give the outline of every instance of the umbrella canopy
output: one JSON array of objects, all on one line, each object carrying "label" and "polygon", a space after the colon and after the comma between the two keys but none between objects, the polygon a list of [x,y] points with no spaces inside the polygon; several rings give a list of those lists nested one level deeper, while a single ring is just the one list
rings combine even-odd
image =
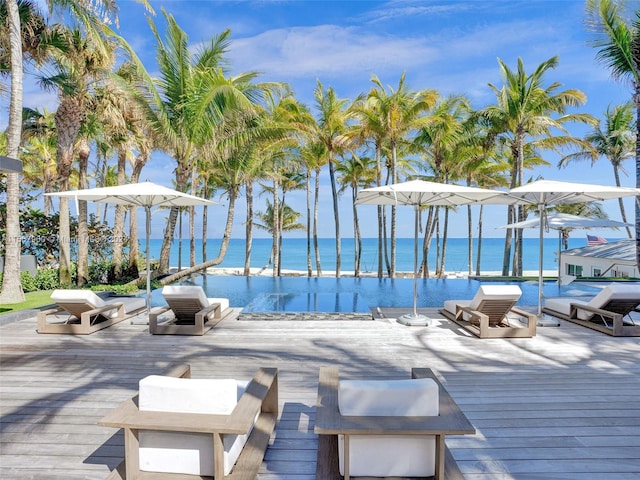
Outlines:
[{"label": "umbrella canopy", "polygon": [[[562,235],[561,230],[579,228],[585,229],[594,228],[622,228],[632,226],[632,224],[606,219],[580,216],[562,213],[555,213],[543,216],[543,228],[549,228],[558,230],[558,283],[561,283],[561,270],[560,261],[561,241]],[[540,227],[540,218],[534,218],[506,225],[498,228],[531,228]]]},{"label": "umbrella canopy", "polygon": [[[599,201],[640,195],[640,189],[621,187],[617,187],[546,180],[539,180],[510,190],[503,199],[506,203],[536,205],[542,216],[549,205],[555,205]],[[542,313],[543,281],[543,242],[544,222],[539,222],[539,246],[540,252],[538,285],[539,283],[538,312],[538,326],[550,325],[560,326],[557,320],[544,317]]]},{"label": "umbrella canopy", "polygon": [[417,180],[364,189],[357,193],[355,204],[390,205],[410,205],[415,207],[414,242],[414,277],[413,312],[398,319],[402,323],[408,325],[429,325],[432,321],[425,316],[417,314],[417,268],[419,223],[420,207],[425,205],[448,206],[466,205],[476,203],[491,203],[492,199],[498,199],[505,195],[503,192],[470,187]]},{"label": "umbrella canopy", "polygon": [[391,205],[408,205],[421,206],[425,205],[452,206],[486,202],[491,199],[504,197],[504,192],[492,190],[419,180],[413,180],[405,182],[383,186],[364,189],[358,192],[355,203],[360,204]]},{"label": "umbrella canopy", "polygon": [[[587,229],[590,228],[623,228],[629,226],[633,226],[632,224],[606,219],[591,217],[587,217],[561,213],[546,214],[546,223],[543,224],[543,227],[557,230],[579,228]],[[530,228],[539,227],[540,218],[537,217],[503,226],[497,228]]]},{"label": "umbrella canopy", "polygon": [[149,182],[142,182],[117,186],[49,193],[45,195],[74,198],[77,200],[90,201],[140,207],[144,207],[146,214],[146,276],[147,314],[150,309],[151,297],[149,251],[150,228],[151,218],[151,207],[170,207],[206,205],[216,205],[215,202],[174,190],[167,187]]}]

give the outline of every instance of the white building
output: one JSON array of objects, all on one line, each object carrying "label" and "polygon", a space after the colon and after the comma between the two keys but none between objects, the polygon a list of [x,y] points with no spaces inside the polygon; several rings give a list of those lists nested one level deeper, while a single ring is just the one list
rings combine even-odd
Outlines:
[{"label": "white building", "polygon": [[578,277],[627,277],[640,278],[640,272],[636,260],[636,246],[634,238],[595,246],[589,246],[562,251],[560,257],[562,274]]}]

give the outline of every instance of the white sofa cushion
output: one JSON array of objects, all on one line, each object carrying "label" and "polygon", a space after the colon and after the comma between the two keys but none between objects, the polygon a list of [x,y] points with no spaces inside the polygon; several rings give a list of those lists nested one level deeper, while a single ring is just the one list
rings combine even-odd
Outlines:
[{"label": "white sofa cushion", "polygon": [[[437,383],[431,379],[406,379],[402,380],[340,380],[338,390],[338,405],[341,414],[347,416],[435,416],[439,414],[439,396]],[[432,476],[435,472],[435,437],[428,435],[351,435],[350,440],[350,476],[361,476],[388,477],[395,476]],[[340,473],[344,476],[344,437],[339,435],[338,441]]]},{"label": "white sofa cushion", "polygon": [[[139,386],[139,410],[144,411],[174,412],[230,415],[249,382],[244,382],[227,379],[191,379],[152,375],[141,380]],[[143,471],[212,476],[214,472],[213,443],[211,434],[152,431],[140,431],[139,436],[140,447],[139,456],[140,467]],[[224,448],[224,471],[226,476],[231,470],[242,450],[250,431],[243,435],[225,435],[223,440]]]},{"label": "white sofa cushion", "polygon": [[[455,315],[456,313],[456,305],[460,305],[474,309],[477,309],[481,302],[486,299],[501,300],[518,300],[522,293],[520,287],[516,285],[481,285],[472,300],[448,300],[444,302],[444,309],[449,312]],[[464,318],[468,320],[470,315],[464,313]]]}]

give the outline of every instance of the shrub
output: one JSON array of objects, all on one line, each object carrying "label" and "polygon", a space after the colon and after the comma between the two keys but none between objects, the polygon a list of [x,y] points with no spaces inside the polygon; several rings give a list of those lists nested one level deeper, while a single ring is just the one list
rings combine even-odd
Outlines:
[{"label": "shrub", "polygon": [[58,270],[55,268],[47,268],[43,269],[38,269],[35,279],[35,284],[39,290],[53,290],[59,286],[59,279]]},{"label": "shrub", "polygon": [[38,290],[38,288],[36,284],[35,279],[30,273],[31,272],[24,270],[26,271],[21,271],[20,275],[21,285],[24,292],[32,292]]}]

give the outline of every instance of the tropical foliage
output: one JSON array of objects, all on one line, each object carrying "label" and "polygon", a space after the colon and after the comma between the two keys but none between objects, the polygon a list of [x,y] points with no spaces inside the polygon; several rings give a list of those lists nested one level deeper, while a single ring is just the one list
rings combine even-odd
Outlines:
[{"label": "tropical foliage", "polygon": [[[34,2],[9,0],[0,5],[0,75],[11,78],[10,118],[2,152],[23,159],[24,175],[7,174],[3,179],[6,200],[2,218],[7,260],[0,302],[20,295],[19,254],[32,250],[57,265],[62,284],[91,282],[96,269],[113,282],[138,273],[137,217],[135,210],[118,207],[113,214],[103,206],[92,218],[81,201],[77,220],[70,217],[67,201],[44,202],[44,212],[36,212],[27,201],[20,201],[20,192],[43,192],[137,182],[159,152],[168,155],[175,189],[222,201],[227,206],[218,256],[196,265],[195,238],[196,209],[189,209],[190,267],[161,281],[165,283],[222,262],[228,247],[239,199],[247,200],[244,214],[246,249],[245,273],[250,273],[253,227],[265,230],[272,236],[273,275],[281,274],[282,238],[294,229],[307,231],[307,275],[322,274],[317,235],[335,234],[336,276],[341,276],[341,230],[339,199],[347,194],[352,203],[360,189],[419,178],[484,187],[515,187],[526,181],[525,172],[545,163],[541,156],[548,151],[563,155],[562,167],[576,160],[606,157],[612,164],[616,178],[635,147],[638,181],[640,187],[640,142],[633,128],[632,105],[610,107],[602,123],[579,111],[586,101],[584,93],[553,81],[553,72],[560,60],[554,56],[528,70],[520,57],[514,66],[498,59],[502,83],[488,86],[496,99],[489,105],[474,106],[465,95],[447,97],[428,87],[412,89],[403,73],[394,87],[386,86],[373,74],[369,90],[353,98],[341,98],[332,86],[316,81],[312,106],[303,105],[284,82],[264,81],[256,71],[231,75],[227,65],[232,33],[225,29],[195,48],[170,11],[162,10],[163,29],[153,16],[148,17],[158,63],[152,76],[129,45],[104,20],[115,20],[115,1],[50,1],[51,5],[71,14],[72,23],[49,24]],[[630,80],[636,102],[640,99],[640,18],[637,11],[630,18],[613,0],[588,0],[587,9],[595,27],[598,56],[617,78]],[[424,226],[422,275],[430,275],[427,253],[433,238],[437,239],[436,275],[444,275],[450,209],[429,207],[420,213]],[[396,276],[396,208],[377,208],[378,276]],[[59,94],[56,112],[49,112],[36,105],[22,109],[22,71],[24,63],[40,70],[42,85]],[[47,246],[20,242],[28,225],[19,220],[21,215],[55,220],[56,242]],[[521,236],[507,231],[502,273],[522,274]],[[179,212],[175,207],[167,215],[158,273],[166,273]],[[361,240],[359,211],[353,206],[354,274],[360,275]],[[98,228],[109,218],[114,240],[107,245],[91,245],[91,238],[107,234]],[[594,130],[583,138],[573,138],[566,127],[571,123],[586,123]],[[321,185],[325,175],[330,186],[331,215],[323,214]],[[306,191],[305,211],[294,211],[290,198],[300,189]],[[482,209],[475,225],[468,206],[468,233],[482,232]],[[527,211],[510,208],[507,223],[523,219]],[[208,209],[203,210],[203,251],[206,247]],[[267,209],[256,213],[253,202],[262,197]],[[474,259],[469,241],[469,273]],[[107,257],[92,258],[96,248]],[[636,210],[636,224],[640,230],[640,209]],[[479,264],[481,241],[475,254]],[[71,239],[80,238],[77,250]]]}]

